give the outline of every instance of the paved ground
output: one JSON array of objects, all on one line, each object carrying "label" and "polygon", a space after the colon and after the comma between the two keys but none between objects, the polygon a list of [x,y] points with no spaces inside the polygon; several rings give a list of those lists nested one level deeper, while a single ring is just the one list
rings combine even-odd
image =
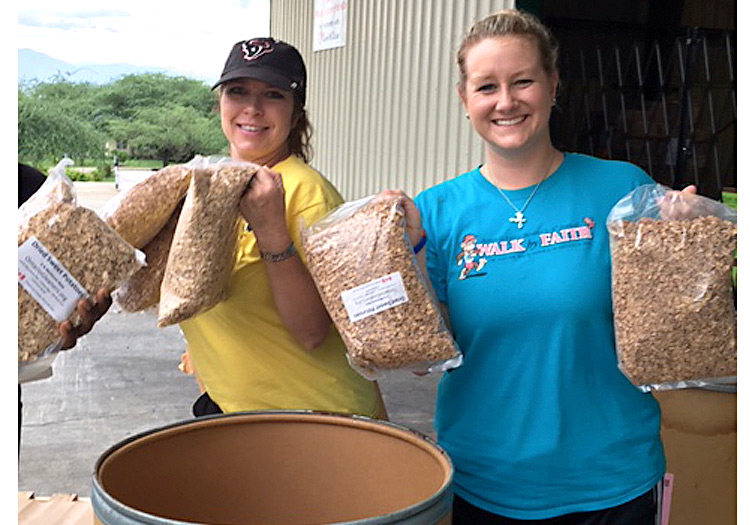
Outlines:
[{"label": "paved ground", "polygon": [[[178,327],[156,328],[154,313],[126,314],[111,310],[73,350],[61,353],[54,363],[54,376],[48,379],[23,385],[24,416],[19,461],[18,490],[33,491],[42,496],[66,492],[90,497],[90,479],[97,458],[110,447],[133,434],[192,418],[190,407],[199,392],[191,377],[183,375],[177,368],[183,347]],[[391,421],[431,436],[432,431],[433,399],[437,376],[418,377],[405,373],[391,375],[380,381]],[[76,183],[79,203],[97,210],[117,192],[111,183]]]}]

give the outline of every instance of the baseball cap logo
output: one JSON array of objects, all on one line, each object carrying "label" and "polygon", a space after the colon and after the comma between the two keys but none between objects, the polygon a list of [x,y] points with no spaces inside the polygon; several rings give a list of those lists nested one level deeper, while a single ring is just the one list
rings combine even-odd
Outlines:
[{"label": "baseball cap logo", "polygon": [[242,43],[243,59],[246,61],[252,61],[257,59],[266,53],[270,53],[273,49],[272,40],[268,39],[252,39]]}]

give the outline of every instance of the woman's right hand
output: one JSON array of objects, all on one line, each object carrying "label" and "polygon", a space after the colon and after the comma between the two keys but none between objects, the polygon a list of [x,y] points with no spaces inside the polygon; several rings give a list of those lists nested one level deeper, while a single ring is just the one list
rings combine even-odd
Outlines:
[{"label": "woman's right hand", "polygon": [[425,234],[421,221],[421,217],[417,208],[412,199],[401,190],[384,190],[375,197],[377,199],[391,199],[396,198],[404,209],[406,232],[412,246],[418,244]]}]

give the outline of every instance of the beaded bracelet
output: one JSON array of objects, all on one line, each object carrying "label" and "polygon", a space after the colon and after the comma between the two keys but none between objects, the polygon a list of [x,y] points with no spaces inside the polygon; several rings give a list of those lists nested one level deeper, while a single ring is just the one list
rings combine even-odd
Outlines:
[{"label": "beaded bracelet", "polygon": [[260,252],[260,255],[263,260],[269,262],[279,262],[287,259],[291,257],[296,253],[296,249],[292,241],[287,248],[281,252]]}]

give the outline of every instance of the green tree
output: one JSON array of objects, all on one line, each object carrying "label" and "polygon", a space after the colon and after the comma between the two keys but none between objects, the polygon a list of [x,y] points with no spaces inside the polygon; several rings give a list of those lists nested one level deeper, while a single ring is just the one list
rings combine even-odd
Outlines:
[{"label": "green tree", "polygon": [[89,121],[85,119],[67,104],[63,104],[42,98],[30,97],[19,91],[18,106],[18,155],[20,159],[37,165],[46,160],[58,159],[65,153],[81,165],[86,158],[101,158],[104,153],[105,136]]},{"label": "green tree", "polygon": [[157,159],[165,163],[185,161],[197,154],[220,154],[226,145],[214,108],[215,96],[206,84],[193,79],[156,74],[126,75],[108,84],[73,83],[61,77],[49,82],[25,84],[19,87],[18,114],[18,150],[20,159],[36,163],[58,159],[65,152],[79,164],[86,159],[100,159],[104,163],[106,143],[114,140],[127,148],[128,153],[146,159]]},{"label": "green tree", "polygon": [[116,141],[126,143],[132,154],[140,158],[161,160],[164,165],[170,162],[185,162],[199,154],[203,155],[220,154],[224,148],[225,144],[220,128],[217,117],[201,115],[196,109],[170,103],[159,107],[147,107],[137,110],[131,120],[120,119],[110,122],[110,130]]},{"label": "green tree", "polygon": [[130,154],[142,158],[160,160],[164,163],[187,161],[197,154],[217,154],[224,149],[226,142],[214,111],[215,96],[205,83],[184,77],[173,77],[160,74],[143,74],[139,75],[128,75],[103,87],[96,97],[99,114],[95,118],[107,132],[109,137],[126,146]]},{"label": "green tree", "polygon": [[205,83],[184,77],[173,77],[162,74],[150,74],[127,75],[101,88],[97,95],[96,105],[101,113],[112,118],[132,118],[138,110],[149,107],[161,107],[167,102],[178,106],[191,107],[203,115],[209,115],[215,103],[215,98]]}]

